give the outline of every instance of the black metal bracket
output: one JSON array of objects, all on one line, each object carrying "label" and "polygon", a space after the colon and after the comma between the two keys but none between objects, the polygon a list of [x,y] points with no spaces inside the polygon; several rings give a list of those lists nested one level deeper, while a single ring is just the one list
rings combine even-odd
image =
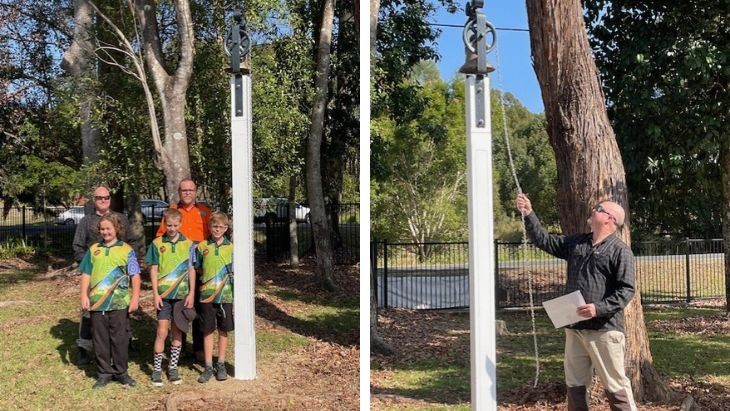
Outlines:
[{"label": "black metal bracket", "polygon": [[[484,0],[473,0],[467,4],[466,9],[467,21],[464,27],[463,38],[464,44],[469,50],[477,55],[477,65],[475,74],[475,99],[476,127],[483,128],[487,123],[485,116],[486,96],[486,83],[484,78],[490,72],[487,62],[487,54],[496,46],[496,29],[491,23],[487,21],[482,9],[484,5]],[[487,40],[491,37],[491,41]]]},{"label": "black metal bracket", "polygon": [[244,64],[243,70],[240,62],[246,62],[249,56],[251,47],[250,38],[246,30],[246,22],[242,10],[236,8],[232,15],[232,22],[227,32],[224,43],[225,52],[230,55],[230,65],[229,69],[234,78],[234,114],[237,118],[243,116],[243,86],[242,75],[248,75],[250,71],[248,64]]}]

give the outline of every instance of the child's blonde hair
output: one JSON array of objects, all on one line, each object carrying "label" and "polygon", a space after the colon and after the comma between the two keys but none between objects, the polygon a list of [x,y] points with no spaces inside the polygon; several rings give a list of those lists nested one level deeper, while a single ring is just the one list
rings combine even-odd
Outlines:
[{"label": "child's blonde hair", "polygon": [[229,226],[229,220],[228,215],[224,213],[219,211],[216,211],[211,214],[209,225],[212,225],[216,223],[222,224],[228,226]]},{"label": "child's blonde hair", "polygon": [[109,213],[101,217],[97,225],[97,229],[100,230],[100,226],[102,221],[107,221],[111,222],[115,230],[117,239],[120,240],[124,238],[125,234],[125,228],[120,219],[118,215],[114,213]]},{"label": "child's blonde hair", "polygon": [[163,214],[163,218],[167,221],[172,219],[174,220],[181,221],[182,219],[182,214],[178,209],[172,208],[168,208]]}]

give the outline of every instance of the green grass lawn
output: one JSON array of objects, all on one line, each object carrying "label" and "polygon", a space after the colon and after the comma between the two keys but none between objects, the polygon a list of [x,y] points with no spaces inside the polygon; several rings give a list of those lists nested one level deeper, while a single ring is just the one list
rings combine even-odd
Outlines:
[{"label": "green grass lawn", "polygon": [[[0,271],[0,309],[0,333],[4,336],[0,350],[0,389],[4,394],[0,399],[0,409],[56,410],[97,409],[131,410],[160,409],[168,395],[202,389],[196,380],[201,370],[187,361],[181,362],[180,372],[184,383],[176,386],[166,384],[160,388],[152,388],[148,381],[152,365],[152,343],[154,339],[156,322],[147,309],[140,319],[132,320],[135,343],[140,351],[138,355],[130,354],[129,373],[140,384],[135,389],[126,389],[119,384],[111,384],[101,390],[91,390],[96,376],[96,365],[81,367],[74,365],[77,353],[76,342],[79,321],[78,284],[76,277],[59,280],[42,280],[35,270],[16,271]],[[240,391],[255,390],[265,386],[265,392],[276,392],[278,384],[283,384],[277,375],[291,366],[287,373],[306,375],[296,364],[306,364],[310,344],[318,344],[312,335],[326,328],[332,336],[357,334],[358,321],[357,300],[353,298],[329,299],[325,297],[310,296],[295,289],[265,284],[257,286],[257,295],[262,294],[261,301],[271,301],[265,294],[278,290],[290,293],[291,301],[275,301],[282,317],[273,319],[257,318],[256,342],[257,354],[257,380],[253,382],[230,381],[230,384],[242,383]],[[260,403],[263,408],[276,408],[279,400],[262,398]],[[232,338],[227,355],[229,364],[232,364],[234,342]],[[278,387],[282,395],[290,391],[288,387]],[[143,305],[145,293],[150,294],[149,287],[143,287]],[[294,383],[306,389],[307,384],[300,381]],[[331,382],[330,386],[344,386],[339,382]],[[241,409],[250,407],[239,402]],[[353,386],[357,378],[351,375]]]},{"label": "green grass lawn", "polygon": [[[398,349],[400,354],[394,358],[374,356],[371,363],[372,391],[375,395],[394,395],[418,400],[405,407],[390,405],[384,399],[376,409],[427,409],[460,410],[469,408],[470,393],[469,336],[468,312],[387,310],[382,315],[380,334]],[[684,329],[687,324],[698,323],[698,330],[703,328],[701,321],[710,318],[722,324],[724,309],[678,308],[646,309],[645,315],[655,367],[664,378],[675,380],[692,379],[697,382],[718,385],[730,394],[730,335],[722,332],[707,334]],[[529,312],[499,312],[498,318],[506,321],[510,335],[497,337],[497,401],[515,401],[515,393],[533,384],[535,374],[535,356]],[[564,332],[554,329],[544,313],[537,312],[536,322],[540,367],[540,384],[561,384],[564,378],[563,367]]]}]

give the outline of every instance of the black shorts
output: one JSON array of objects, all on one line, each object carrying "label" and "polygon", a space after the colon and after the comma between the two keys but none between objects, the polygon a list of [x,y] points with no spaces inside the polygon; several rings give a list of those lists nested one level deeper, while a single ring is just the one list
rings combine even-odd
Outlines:
[{"label": "black shorts", "polygon": [[174,304],[181,300],[177,299],[172,300],[170,299],[162,299],[162,309],[157,310],[157,320],[172,320]]},{"label": "black shorts", "polygon": [[199,311],[200,329],[203,334],[208,334],[217,329],[226,332],[234,330],[233,309],[233,303],[200,303]]}]

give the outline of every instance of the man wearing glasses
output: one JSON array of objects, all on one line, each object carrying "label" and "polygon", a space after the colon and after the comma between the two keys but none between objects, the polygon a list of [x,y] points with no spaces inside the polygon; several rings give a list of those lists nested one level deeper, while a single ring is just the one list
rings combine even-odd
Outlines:
[{"label": "man wearing glasses", "polygon": [[[196,202],[197,187],[193,180],[189,179],[184,179],[178,185],[179,202],[175,204],[171,204],[170,207],[178,209],[182,215],[180,231],[185,237],[191,240],[196,244],[209,238],[209,223],[211,214],[211,210],[204,204]],[[204,362],[203,347],[203,336],[200,331],[199,318],[193,319],[192,335],[193,333],[193,350],[195,358],[200,362]],[[166,231],[166,225],[163,217],[156,235],[161,237]],[[187,336],[183,333],[183,352]],[[195,308],[199,312],[198,306],[199,302],[196,297]],[[199,295],[197,289],[195,295]]]},{"label": "man wearing glasses", "polygon": [[624,209],[618,204],[611,201],[602,201],[593,208],[587,222],[591,229],[590,233],[565,236],[548,234],[533,211],[529,198],[523,194],[518,194],[516,201],[517,208],[525,217],[526,233],[534,245],[550,254],[567,261],[567,275],[566,294],[580,289],[586,303],[577,308],[577,314],[586,319],[565,328],[566,337],[564,366],[569,410],[588,410],[588,388],[592,381],[593,369],[597,373],[604,387],[612,410],[636,410],[630,382],[625,373],[624,364],[625,339],[623,310],[634,295],[635,289],[634,257],[630,249],[615,233],[622,227],[625,217]]},{"label": "man wearing glasses", "polygon": [[[129,235],[129,223],[126,215],[111,210],[111,197],[108,187],[100,186],[94,190],[93,197],[93,204],[94,208],[93,213],[85,215],[81,220],[76,228],[75,234],[72,246],[74,254],[74,258],[77,263],[82,260],[90,245],[101,241],[102,239],[98,229],[98,224],[101,217],[108,214],[116,214],[124,227],[127,238],[121,239],[126,242],[130,242]],[[92,338],[91,333],[91,321],[88,311],[83,311],[81,319],[77,344],[79,351],[77,362],[78,365],[87,365],[90,361],[89,353],[93,352]]]}]

